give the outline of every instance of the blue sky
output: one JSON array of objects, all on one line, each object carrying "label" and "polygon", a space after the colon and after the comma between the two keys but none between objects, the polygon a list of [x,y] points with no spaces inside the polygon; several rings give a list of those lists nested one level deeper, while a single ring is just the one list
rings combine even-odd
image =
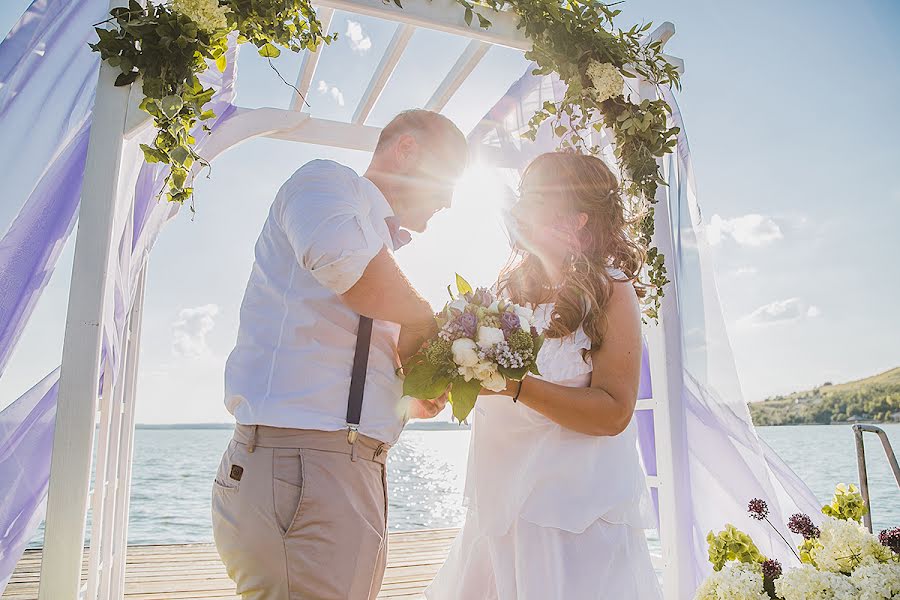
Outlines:
[{"label": "blue sky", "polygon": [[[900,95],[900,56],[890,36],[900,25],[900,6],[890,0],[754,2],[632,0],[624,5],[620,23],[673,20],[678,31],[666,49],[685,60],[684,90],[679,96],[692,146],[704,220],[709,224],[724,312],[746,398],[753,400],[829,381],[851,380],[900,365],[900,317],[894,303],[900,295],[900,273],[895,262],[900,253],[900,198],[897,99]],[[137,413],[139,422],[227,421],[229,416],[222,406],[222,366],[236,336],[238,309],[252,259],[253,245],[276,189],[299,166],[312,158],[334,158],[362,171],[368,162],[365,154],[270,140],[257,140],[233,149],[214,164],[212,178],[197,185],[198,214],[192,221],[186,210],[162,235],[150,263]],[[434,305],[439,305],[454,269],[479,282],[488,282],[505,259],[504,243],[488,198],[492,191],[472,179],[457,193],[454,209],[437,217],[431,230],[398,255],[401,262]],[[324,53],[309,99],[315,116],[346,120],[351,115],[394,29],[390,23],[338,12],[332,26],[342,37]],[[72,252],[70,244],[0,384],[1,408],[59,363]],[[419,30],[368,123],[382,125],[401,109],[423,105],[466,43],[460,38]],[[525,60],[515,51],[494,48],[444,111],[467,132],[525,68]],[[287,106],[291,93],[252,51],[241,55],[237,101],[244,106]],[[28,3],[23,0],[5,0],[0,6],[0,36],[5,34]],[[287,79],[294,79],[301,58],[285,55],[276,62]]]}]

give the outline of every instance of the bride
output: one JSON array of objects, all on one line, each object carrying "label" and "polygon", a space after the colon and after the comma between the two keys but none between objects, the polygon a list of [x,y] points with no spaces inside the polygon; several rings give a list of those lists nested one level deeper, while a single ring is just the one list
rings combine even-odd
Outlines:
[{"label": "bride", "polygon": [[656,600],[662,597],[643,532],[656,524],[636,445],[636,425],[632,419],[637,397],[641,362],[641,318],[638,300],[641,289],[635,278],[644,258],[636,244],[631,241],[616,178],[600,158],[569,153],[548,153],[535,159],[523,174],[519,201],[511,213],[518,258],[499,278],[500,292],[514,302],[534,307],[537,326],[547,338],[537,359],[541,376],[513,382],[499,395],[485,391],[475,407],[466,486],[467,518],[447,560],[426,593],[428,600],[577,600],[598,599]]}]

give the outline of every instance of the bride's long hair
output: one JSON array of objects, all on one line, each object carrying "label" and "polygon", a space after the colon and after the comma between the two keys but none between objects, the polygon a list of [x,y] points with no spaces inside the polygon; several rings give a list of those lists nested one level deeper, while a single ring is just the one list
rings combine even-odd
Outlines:
[{"label": "bride's long hair", "polygon": [[522,242],[516,242],[514,253],[499,279],[497,288],[515,302],[521,304],[555,303],[545,335],[550,338],[564,338],[582,326],[594,349],[602,345],[607,324],[606,311],[614,280],[607,269],[611,267],[621,270],[626,280],[631,282],[639,297],[644,297],[647,288],[638,280],[645,261],[645,251],[636,241],[636,226],[639,215],[629,216],[616,177],[602,159],[593,156],[567,152],[555,152],[540,155],[527,167],[521,179],[522,185],[538,183],[539,187],[567,199],[574,214],[583,213],[588,216],[585,225],[569,232],[569,254],[559,287],[549,288],[542,282],[548,281],[548,273],[540,257],[532,249],[522,248]]}]

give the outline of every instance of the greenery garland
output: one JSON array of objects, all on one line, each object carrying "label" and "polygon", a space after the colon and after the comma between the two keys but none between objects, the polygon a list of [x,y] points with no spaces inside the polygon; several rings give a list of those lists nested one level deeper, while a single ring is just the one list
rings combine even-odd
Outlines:
[{"label": "greenery garland", "polygon": [[[562,148],[598,155],[601,149],[592,143],[592,133],[606,128],[615,136],[615,155],[632,218],[633,234],[648,251],[647,273],[649,281],[647,316],[657,318],[663,286],[668,282],[662,254],[652,245],[654,198],[659,185],[665,185],[656,161],[674,148],[678,129],[668,126],[669,106],[662,100],[634,102],[623,93],[626,78],[640,77],[655,86],[680,86],[678,71],[663,56],[661,42],[641,43],[651,24],[621,30],[613,24],[621,10],[598,0],[485,0],[477,5],[468,0],[456,0],[464,9],[466,23],[489,29],[491,22],[480,10],[511,11],[519,17],[519,27],[534,46],[525,56],[537,64],[536,74],[556,73],[567,86],[564,98],[556,103],[546,102],[531,119],[526,137],[534,139],[540,126],[549,120]],[[115,85],[129,85],[141,77],[145,97],[140,107],[153,116],[158,133],[152,144],[141,146],[147,161],[170,165],[165,194],[169,201],[184,202],[192,197],[193,188],[186,184],[194,163],[209,166],[195,150],[191,132],[198,123],[216,116],[204,106],[212,99],[213,89],[203,87],[197,76],[212,62],[224,72],[230,32],[238,32],[237,43],[253,43],[263,57],[276,58],[283,48],[293,51],[313,50],[336,39],[336,34],[325,35],[309,0],[174,0],[145,7],[135,0],[130,0],[129,6],[111,10],[111,18],[96,28],[100,40],[90,46],[107,62],[122,69]],[[402,0],[391,0],[400,8]]]}]

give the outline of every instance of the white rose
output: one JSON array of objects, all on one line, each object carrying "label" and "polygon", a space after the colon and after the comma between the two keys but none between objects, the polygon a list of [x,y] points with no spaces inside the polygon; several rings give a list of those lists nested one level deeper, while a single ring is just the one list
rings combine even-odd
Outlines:
[{"label": "white rose", "polygon": [[479,361],[475,342],[468,338],[459,338],[452,343],[451,349],[454,362],[461,367],[474,367]]},{"label": "white rose", "polygon": [[473,367],[469,367],[459,366],[458,369],[458,373],[463,377],[466,382],[468,382],[475,378],[475,370]]},{"label": "white rose", "polygon": [[489,378],[481,380],[483,387],[494,392],[501,392],[506,389],[507,383],[505,377],[497,371],[495,369]]},{"label": "white rose", "polygon": [[505,340],[504,334],[501,329],[493,327],[485,327],[483,326],[478,328],[478,345],[484,348],[488,348]]},{"label": "white rose", "polygon": [[496,365],[492,362],[486,361],[482,361],[473,367],[474,373],[477,378],[482,381],[490,379],[496,371],[497,369]]}]

